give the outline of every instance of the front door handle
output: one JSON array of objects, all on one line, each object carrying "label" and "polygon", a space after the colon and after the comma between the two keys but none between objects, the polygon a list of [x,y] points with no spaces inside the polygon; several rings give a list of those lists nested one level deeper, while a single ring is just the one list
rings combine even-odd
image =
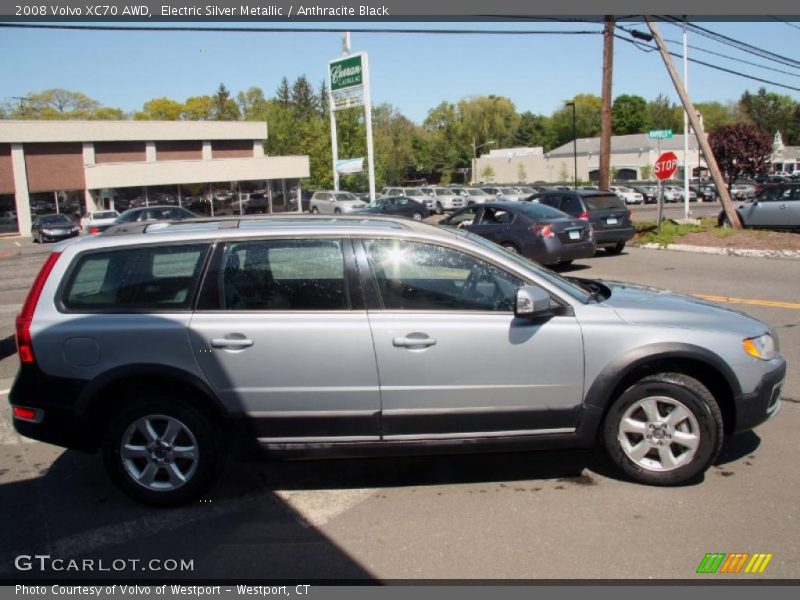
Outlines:
[{"label": "front door handle", "polygon": [[253,340],[245,338],[218,338],[210,340],[211,347],[216,348],[232,348],[241,349],[250,347],[254,345]]},{"label": "front door handle", "polygon": [[397,337],[393,339],[393,347],[416,348],[426,348],[436,344],[436,339],[423,334],[410,334],[405,337]]}]

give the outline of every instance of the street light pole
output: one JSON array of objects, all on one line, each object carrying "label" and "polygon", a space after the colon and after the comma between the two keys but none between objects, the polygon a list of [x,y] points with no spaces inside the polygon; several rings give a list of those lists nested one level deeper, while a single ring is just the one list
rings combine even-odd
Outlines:
[{"label": "street light pole", "polygon": [[477,154],[477,150],[485,146],[490,145],[495,143],[495,140],[490,140],[480,145],[476,145],[476,140],[473,136],[472,145],[473,149],[472,166],[472,184],[476,183],[475,173]]},{"label": "street light pole", "polygon": [[577,174],[577,149],[576,126],[576,106],[574,101],[564,103],[567,106],[571,106],[573,113],[573,144],[574,166],[574,189],[578,190],[577,189],[577,183],[578,179]]}]

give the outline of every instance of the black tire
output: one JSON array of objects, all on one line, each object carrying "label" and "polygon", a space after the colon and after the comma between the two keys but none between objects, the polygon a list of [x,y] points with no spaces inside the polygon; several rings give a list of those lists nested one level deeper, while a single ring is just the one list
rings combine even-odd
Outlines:
[{"label": "black tire", "polygon": [[314,206],[313,206],[310,211],[313,214],[318,214],[319,212],[319,211],[318,207]]},{"label": "black tire", "polygon": [[422,213],[418,212],[414,212],[412,215],[412,219],[416,221],[422,221],[423,217]]},{"label": "black tire", "polygon": [[510,242],[505,242],[500,244],[503,247],[509,251],[515,254],[520,254],[520,250],[519,249],[514,243]]},{"label": "black tire", "polygon": [[[603,425],[602,440],[605,450],[612,461],[628,478],[641,483],[662,486],[679,485],[690,481],[708,469],[716,458],[721,448],[723,439],[723,422],[720,409],[712,394],[700,381],[680,373],[660,373],[645,377],[623,392],[609,409]],[[661,398],[658,402],[658,417],[660,425],[654,430],[647,423],[641,427],[651,436],[646,440],[644,434],[621,432],[620,428],[627,412],[643,400]],[[692,417],[686,416],[671,430],[659,429],[662,425],[666,427],[670,413],[662,414],[661,410],[670,409],[670,402],[682,405]],[[671,448],[675,447],[686,453],[677,455],[678,464],[661,471],[655,463],[661,463],[662,443],[669,448],[670,455],[676,458]],[[647,454],[640,461],[653,463],[647,467],[631,458],[623,447],[622,437],[629,445],[635,443],[631,451],[641,447],[647,449]],[[694,450],[673,441],[679,435],[692,435],[698,439]],[[626,423],[634,419],[635,413],[630,413]]]},{"label": "black tire", "polygon": [[35,243],[41,243],[41,242],[38,238],[38,234],[36,233],[35,232],[32,236],[32,242]]},{"label": "black tire", "polygon": [[[142,503],[162,507],[183,505],[195,499],[208,490],[222,472],[226,458],[225,446],[221,432],[214,425],[212,419],[177,397],[164,394],[155,394],[129,406],[111,420],[103,441],[102,450],[105,466],[112,480],[128,496]],[[144,472],[138,465],[146,465],[153,460],[146,458],[125,461],[122,455],[122,442],[130,440],[129,433],[133,428],[133,424],[146,417],[151,417],[155,428],[162,421],[166,426],[166,419],[175,420],[189,431],[193,439],[187,438],[184,432],[172,442],[176,446],[188,444],[196,448],[195,467],[187,475],[186,481],[171,489],[151,489],[161,483],[168,485],[163,479],[168,477],[168,468],[165,464],[158,468],[157,475],[162,481],[154,481],[151,487],[137,481],[125,464],[130,464]],[[170,462],[187,470],[181,461],[185,459],[170,457]],[[136,445],[148,443],[142,436]]]},{"label": "black tire", "polygon": [[[724,211],[720,216],[718,220],[718,225],[723,228],[728,229],[732,228],[730,221]],[[737,213],[741,224],[743,229],[746,228],[744,221],[740,213]]]},{"label": "black tire", "polygon": [[619,242],[613,246],[606,247],[605,250],[607,254],[614,255],[618,255],[622,252],[625,247],[626,243],[624,242]]},{"label": "black tire", "polygon": [[341,214],[341,209],[337,208],[335,209],[334,210],[334,214]]},{"label": "black tire", "polygon": [[436,205],[436,214],[441,215],[444,213],[443,204],[442,206],[441,202],[437,202]]}]

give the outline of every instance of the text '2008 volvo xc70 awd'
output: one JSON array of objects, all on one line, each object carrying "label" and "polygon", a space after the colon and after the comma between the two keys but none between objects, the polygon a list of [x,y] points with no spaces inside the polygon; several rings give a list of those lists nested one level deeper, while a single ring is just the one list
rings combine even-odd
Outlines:
[{"label": "text '2008 volvo xc70 awd'", "polygon": [[771,327],[740,313],[675,293],[618,283],[564,278],[475,235],[400,219],[289,217],[189,221],[119,226],[99,236],[61,243],[45,262],[15,324],[21,365],[10,395],[16,430],[28,437],[76,449],[102,451],[109,474],[126,493],[140,501],[161,505],[183,504],[209,489],[231,451],[255,449],[272,454],[319,451],[336,454],[497,450],[513,448],[602,447],[627,478],[655,485],[679,484],[700,476],[716,458],[724,435],[754,427],[776,413],[786,368]]}]

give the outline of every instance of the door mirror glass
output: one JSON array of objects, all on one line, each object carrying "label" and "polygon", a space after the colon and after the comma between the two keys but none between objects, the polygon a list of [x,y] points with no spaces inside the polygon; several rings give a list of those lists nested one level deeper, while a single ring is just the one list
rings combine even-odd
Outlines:
[{"label": "door mirror glass", "polygon": [[515,316],[526,317],[537,316],[550,310],[550,297],[547,292],[536,286],[523,286],[517,289],[514,310]]}]

